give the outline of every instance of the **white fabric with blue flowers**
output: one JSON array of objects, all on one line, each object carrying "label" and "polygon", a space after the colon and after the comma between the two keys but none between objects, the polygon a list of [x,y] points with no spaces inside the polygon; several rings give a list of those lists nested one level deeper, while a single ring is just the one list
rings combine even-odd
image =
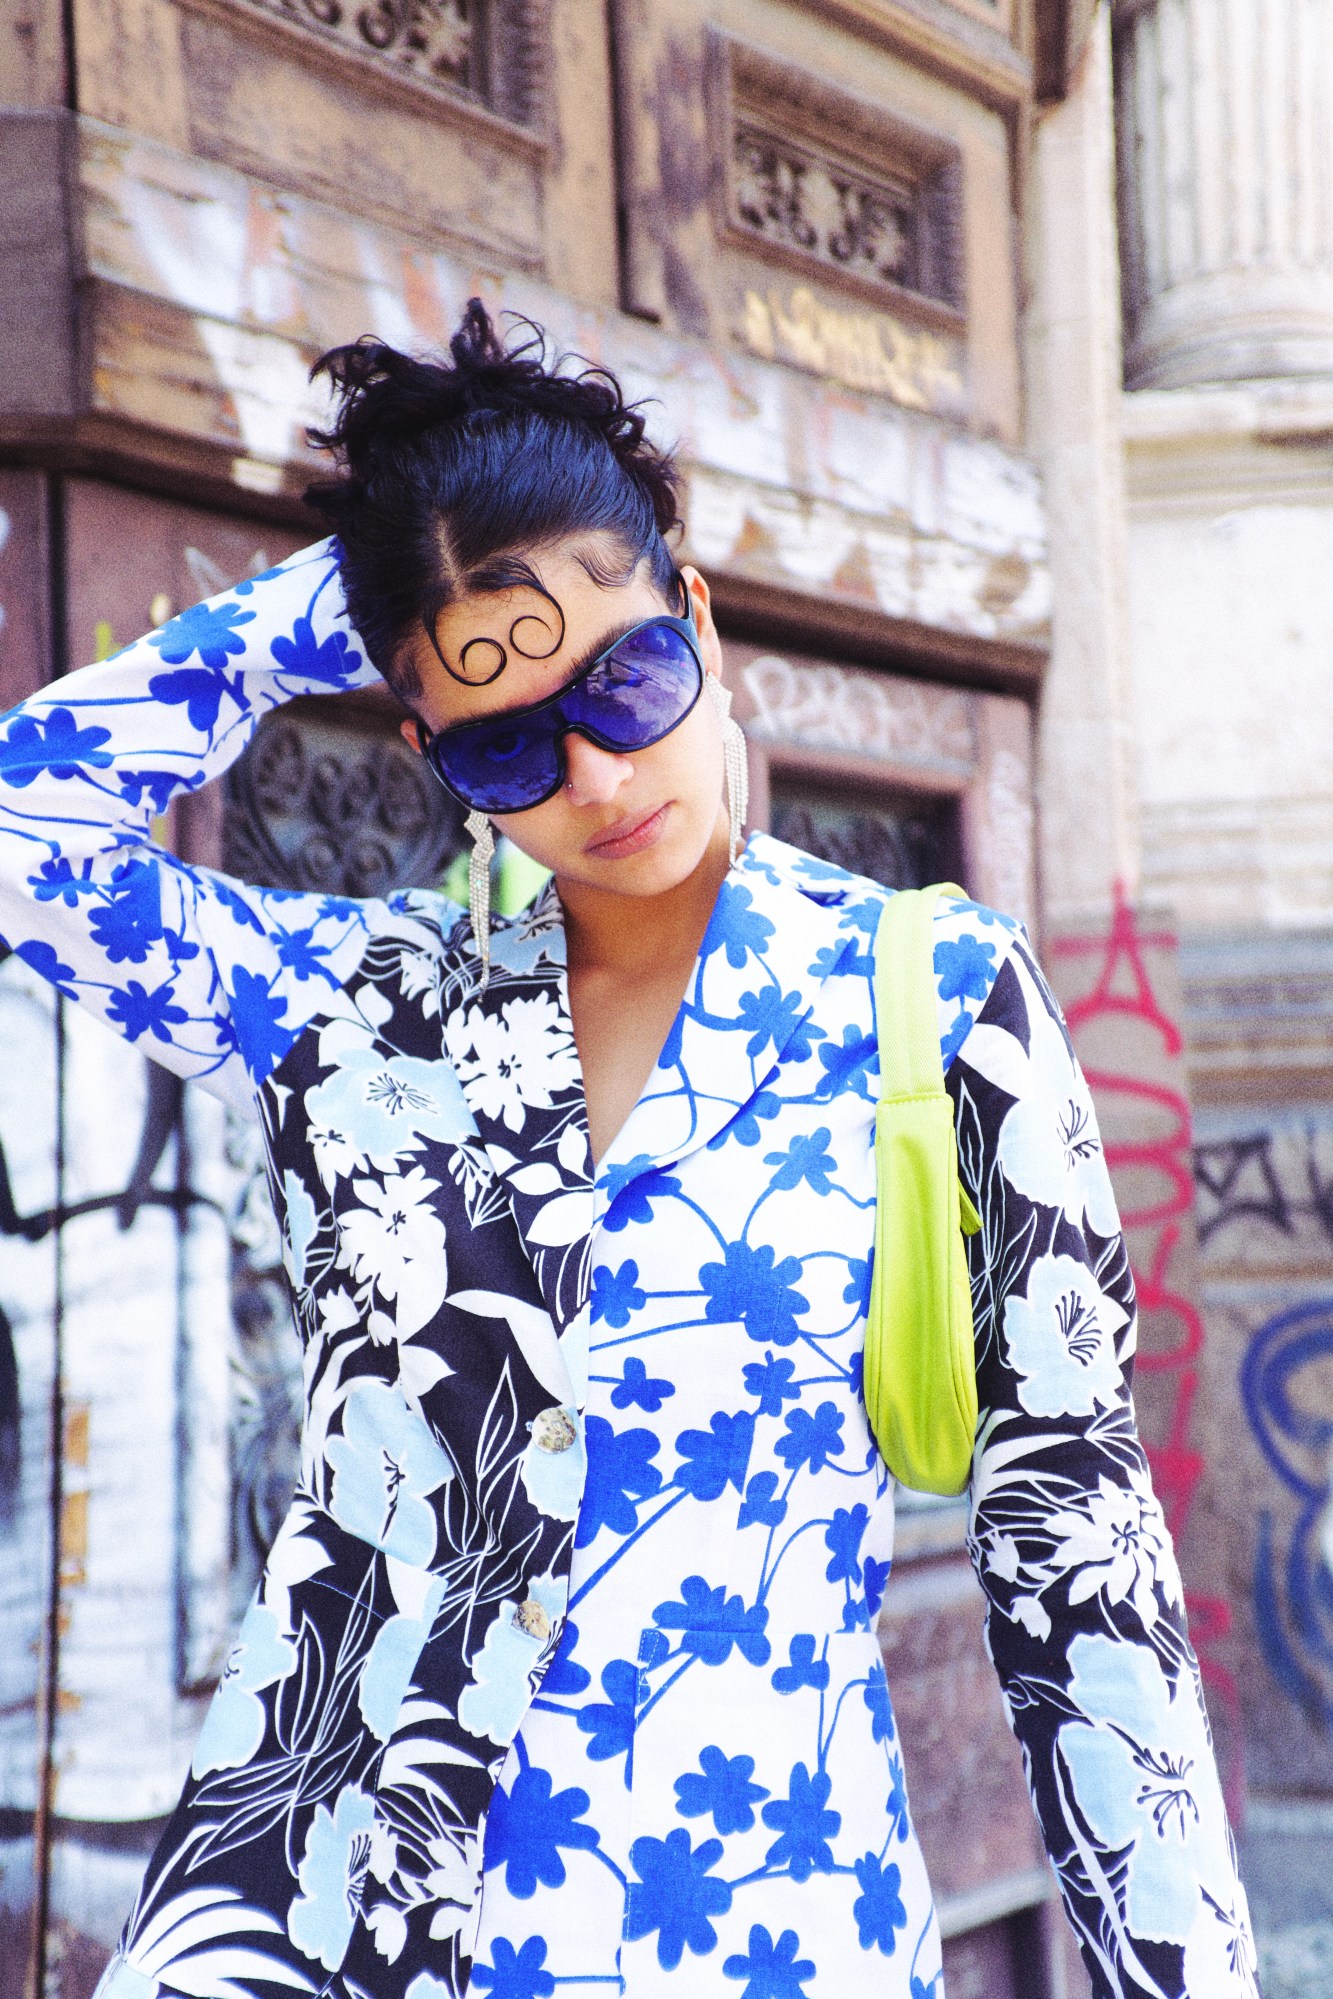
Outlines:
[{"label": "white fabric with blue flowers", "polygon": [[[307,1407],[299,1487],[197,1745],[190,1777],[101,1990],[104,1999],[321,1993],[348,1999],[548,1999],[556,1990],[745,1999],[943,1999],[940,1945],[873,1626],[892,1557],[893,1491],[868,1430],[859,1384],[875,1194],[872,1133],[877,1074],[869,949],[885,891],[756,834],[724,883],[679,1015],[642,1097],[594,1175],[568,1006],[558,897],[497,930],[485,993],[466,918],[430,892],[370,902],[259,890],[186,865],[149,844],[149,816],[227,767],[274,704],[372,681],[326,543],[194,610],[0,720],[0,931],[26,962],[154,1057],[262,1116],[306,1363]],[[941,1033],[965,1182],[984,1222],[971,1247],[981,1412],[972,1486],[971,1550],[988,1600],[988,1635],[1046,1841],[1098,1995],[1225,1999],[1256,1993],[1253,1951],[1168,1542],[1127,1397],[1135,1325],[1132,1285],[1087,1088],[1021,930],[991,911],[943,902],[934,949]]]}]

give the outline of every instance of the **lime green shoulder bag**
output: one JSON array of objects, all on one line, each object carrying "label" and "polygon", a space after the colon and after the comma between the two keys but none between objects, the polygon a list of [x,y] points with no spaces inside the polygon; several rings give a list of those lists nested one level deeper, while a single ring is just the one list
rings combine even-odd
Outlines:
[{"label": "lime green shoulder bag", "polygon": [[906,1486],[929,1492],[958,1495],[968,1483],[978,1415],[973,1319],[963,1234],[980,1228],[979,1216],[959,1182],[953,1105],[945,1090],[935,995],[933,928],[938,896],[965,892],[948,884],[894,894],[883,910],[876,934],[874,988],[881,1080],[875,1137],[877,1192],[873,1277],[864,1356],[864,1390],[871,1426],[889,1470]]}]

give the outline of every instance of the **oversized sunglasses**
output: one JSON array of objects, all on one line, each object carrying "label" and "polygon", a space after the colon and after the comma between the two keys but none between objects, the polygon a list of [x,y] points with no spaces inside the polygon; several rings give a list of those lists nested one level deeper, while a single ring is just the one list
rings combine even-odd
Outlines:
[{"label": "oversized sunglasses", "polygon": [[532,705],[461,724],[431,735],[419,720],[416,729],[423,754],[440,781],[467,807],[488,815],[527,811],[554,796],[565,782],[564,737],[576,731],[604,750],[619,753],[646,749],[673,731],[693,709],[703,688],[704,671],[693,617],[658,616],[637,625],[610,645],[553,696]]}]

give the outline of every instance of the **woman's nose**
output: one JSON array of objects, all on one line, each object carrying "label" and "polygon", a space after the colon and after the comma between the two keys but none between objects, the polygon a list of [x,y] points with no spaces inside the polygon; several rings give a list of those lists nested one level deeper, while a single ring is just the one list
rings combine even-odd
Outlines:
[{"label": "woman's nose", "polygon": [[628,757],[602,749],[580,734],[572,732],[565,736],[563,745],[567,794],[576,805],[602,805],[610,802],[621,788],[632,779],[634,766]]}]

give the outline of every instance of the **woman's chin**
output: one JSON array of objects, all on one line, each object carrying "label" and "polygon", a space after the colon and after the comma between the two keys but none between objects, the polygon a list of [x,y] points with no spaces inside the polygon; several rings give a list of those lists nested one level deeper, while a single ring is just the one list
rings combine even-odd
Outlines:
[{"label": "woman's chin", "polygon": [[[553,867],[558,883],[580,884],[603,892],[641,899],[669,894],[689,881],[701,868],[710,867],[716,843],[712,826],[687,821],[683,808],[674,804],[668,811],[665,823],[648,842],[627,852],[579,851]],[[725,873],[725,845],[718,858]]]}]

